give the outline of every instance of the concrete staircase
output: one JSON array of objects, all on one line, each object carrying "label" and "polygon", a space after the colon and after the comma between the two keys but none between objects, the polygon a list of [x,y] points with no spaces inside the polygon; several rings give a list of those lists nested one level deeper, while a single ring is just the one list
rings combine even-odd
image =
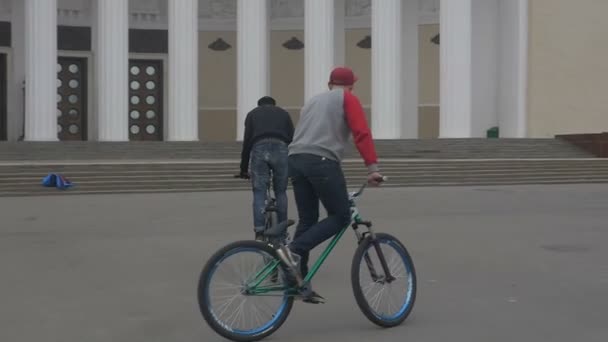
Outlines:
[{"label": "concrete staircase", "polygon": [[[52,143],[30,142],[21,142],[17,143],[0,143],[0,161],[21,160],[26,161],[49,160],[159,160],[191,159],[198,160],[221,159],[235,160],[240,159],[241,143],[235,143],[162,142],[99,143],[95,142],[60,142]],[[562,158],[572,158],[591,157],[591,154],[564,141],[555,139],[427,139],[422,140],[380,140],[375,142],[380,158],[425,159],[465,159]],[[346,158],[359,158],[356,149],[351,144],[346,151]]]},{"label": "concrete staircase", "polygon": [[[0,143],[0,196],[78,194],[219,191],[250,189],[249,182],[232,177],[239,171],[240,143],[82,143]],[[559,183],[608,183],[608,159],[594,158],[588,153],[559,140],[549,139],[495,139],[451,139],[447,140],[420,140],[382,141],[376,142],[383,173],[389,177],[388,187],[479,185],[550,184]],[[364,181],[366,173],[355,149],[351,145],[343,166],[350,187],[356,187]],[[76,185],[66,191],[41,187],[41,179],[50,172],[62,173]]]}]

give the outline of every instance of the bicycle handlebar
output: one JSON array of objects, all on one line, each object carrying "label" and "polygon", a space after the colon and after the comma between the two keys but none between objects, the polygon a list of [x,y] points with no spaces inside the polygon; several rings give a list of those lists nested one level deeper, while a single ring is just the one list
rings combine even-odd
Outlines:
[{"label": "bicycle handlebar", "polygon": [[[368,186],[368,182],[365,182],[358,191],[352,194],[352,198],[356,198],[360,196],[364,191],[367,186]],[[386,176],[382,176],[382,178],[378,180],[381,183],[388,181],[388,177]]]}]

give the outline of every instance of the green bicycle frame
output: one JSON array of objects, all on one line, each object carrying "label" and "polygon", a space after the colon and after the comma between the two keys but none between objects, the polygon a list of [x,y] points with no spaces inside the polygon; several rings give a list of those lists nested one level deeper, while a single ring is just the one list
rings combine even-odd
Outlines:
[{"label": "green bicycle frame", "polygon": [[[267,264],[263,269],[259,271],[252,277],[253,279],[248,287],[249,291],[248,292],[253,295],[261,295],[276,291],[283,291],[286,289],[282,286],[278,286],[258,287],[266,278],[276,270],[280,263],[280,261],[275,259],[273,262]],[[334,237],[313,265],[304,280],[305,283],[310,282],[331,253],[352,222],[360,223],[362,221],[360,216],[358,210],[354,208],[351,221],[348,225],[341,229],[339,233]]]}]

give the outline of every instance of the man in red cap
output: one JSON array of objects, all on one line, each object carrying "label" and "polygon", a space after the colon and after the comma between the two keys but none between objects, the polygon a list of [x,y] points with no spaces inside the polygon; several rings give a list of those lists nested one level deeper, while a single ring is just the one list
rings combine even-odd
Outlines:
[{"label": "man in red cap", "polygon": [[[278,249],[280,258],[304,279],[308,271],[308,259],[310,250],[332,237],[350,223],[351,215],[345,178],[341,167],[341,163],[346,145],[352,135],[356,146],[368,170],[368,184],[377,186],[382,180],[377,163],[377,156],[369,127],[366,120],[364,111],[357,96],[351,92],[357,79],[350,68],[338,67],[331,72],[328,84],[329,90],[315,96],[308,100],[302,109],[299,121],[295,131],[293,140],[289,147],[289,175],[291,179],[299,216],[299,221],[293,240],[285,251]],[[306,302],[323,303],[324,299],[309,287],[303,293]],[[328,214],[327,218],[319,221],[319,201],[323,204]]]}]

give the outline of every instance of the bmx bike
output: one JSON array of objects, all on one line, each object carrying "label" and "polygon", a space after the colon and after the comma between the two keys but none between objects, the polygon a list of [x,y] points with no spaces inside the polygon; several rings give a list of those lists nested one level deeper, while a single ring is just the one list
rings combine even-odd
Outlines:
[{"label": "bmx bike", "polygon": [[416,299],[417,283],[414,263],[405,245],[392,235],[374,232],[371,222],[363,220],[355,202],[362,195],[367,183],[357,191],[349,193],[352,220],[334,236],[303,279],[298,279],[297,285],[289,281],[288,268],[277,255],[277,250],[286,246],[287,241],[281,238],[294,222],[290,220],[275,224],[263,232],[267,241],[246,240],[233,242],[216,251],[205,264],[199,277],[197,297],[200,310],[205,321],[218,334],[228,339],[239,342],[257,341],[266,338],[279,329],[286,320],[296,299],[301,299],[301,291],[313,278],[350,226],[354,230],[358,246],[353,257],[351,267],[351,285],[357,305],[368,320],[381,327],[390,328],[402,324],[412,311]]}]

